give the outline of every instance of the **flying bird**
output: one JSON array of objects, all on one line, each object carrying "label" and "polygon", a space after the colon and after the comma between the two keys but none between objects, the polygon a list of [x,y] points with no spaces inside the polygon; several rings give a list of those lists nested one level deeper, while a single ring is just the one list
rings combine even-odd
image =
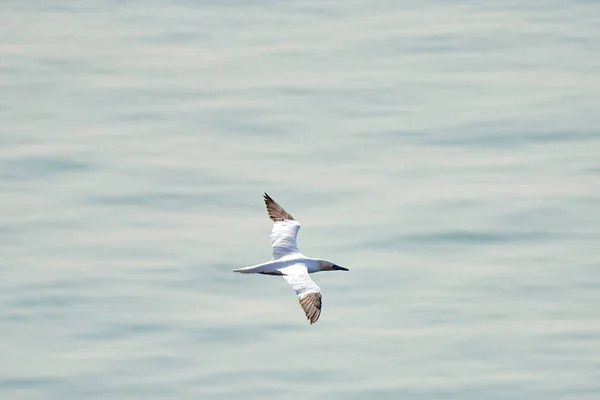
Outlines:
[{"label": "flying bird", "polygon": [[272,249],[272,259],[264,263],[234,270],[234,272],[249,274],[257,273],[267,275],[282,276],[295,290],[300,304],[307,318],[311,325],[319,319],[322,307],[322,299],[321,290],[310,277],[308,274],[323,271],[347,271],[349,270],[325,259],[307,257],[301,253],[297,245],[297,235],[301,225],[282,207],[265,192],[264,199],[269,217],[274,222],[270,237]]}]

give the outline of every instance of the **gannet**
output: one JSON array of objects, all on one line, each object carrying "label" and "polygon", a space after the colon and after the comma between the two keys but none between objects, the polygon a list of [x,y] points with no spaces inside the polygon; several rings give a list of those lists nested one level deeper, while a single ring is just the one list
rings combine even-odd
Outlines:
[{"label": "gannet", "polygon": [[307,257],[301,253],[297,245],[297,234],[301,226],[290,214],[266,193],[264,193],[264,199],[269,217],[274,222],[270,237],[272,249],[272,259],[267,262],[243,268],[232,270],[236,272],[248,274],[257,273],[267,275],[282,276],[295,290],[300,304],[304,311],[307,318],[311,325],[319,319],[322,307],[322,299],[321,290],[309,276],[309,274],[321,271],[349,271],[349,270],[325,259]]}]

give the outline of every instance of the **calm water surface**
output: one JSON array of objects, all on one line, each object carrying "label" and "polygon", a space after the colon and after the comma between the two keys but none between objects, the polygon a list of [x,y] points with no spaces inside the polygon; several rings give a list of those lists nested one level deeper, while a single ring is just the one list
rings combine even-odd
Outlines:
[{"label": "calm water surface", "polygon": [[[0,4],[0,398],[12,399],[600,399],[600,51],[600,4],[592,1],[435,1],[143,2],[97,1],[56,3],[9,1]],[[306,255],[329,257],[352,272],[315,275],[325,297],[322,318],[309,327],[291,289],[281,278],[235,275],[230,270],[269,259],[269,222],[260,196],[266,190],[304,224],[298,239]]]}]

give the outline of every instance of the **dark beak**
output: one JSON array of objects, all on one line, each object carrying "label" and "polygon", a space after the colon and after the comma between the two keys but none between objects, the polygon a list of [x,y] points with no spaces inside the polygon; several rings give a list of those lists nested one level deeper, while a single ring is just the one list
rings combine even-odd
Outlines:
[{"label": "dark beak", "polygon": [[334,264],[332,267],[333,272],[334,271],[338,270],[345,271],[349,271],[349,269]]}]

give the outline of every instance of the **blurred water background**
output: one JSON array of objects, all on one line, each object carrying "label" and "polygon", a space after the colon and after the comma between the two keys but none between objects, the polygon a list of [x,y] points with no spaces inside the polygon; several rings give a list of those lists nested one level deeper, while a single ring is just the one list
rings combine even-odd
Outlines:
[{"label": "blurred water background", "polygon": [[[136,2],[114,1],[58,2],[8,0],[0,3],[0,399],[600,399],[600,3],[593,1],[270,1]],[[315,274],[324,296],[323,314],[317,325],[309,326],[291,288],[280,278],[236,275],[230,270],[270,259],[269,222],[260,196],[266,190],[303,224],[298,243],[306,255],[332,259],[352,272]]]}]

